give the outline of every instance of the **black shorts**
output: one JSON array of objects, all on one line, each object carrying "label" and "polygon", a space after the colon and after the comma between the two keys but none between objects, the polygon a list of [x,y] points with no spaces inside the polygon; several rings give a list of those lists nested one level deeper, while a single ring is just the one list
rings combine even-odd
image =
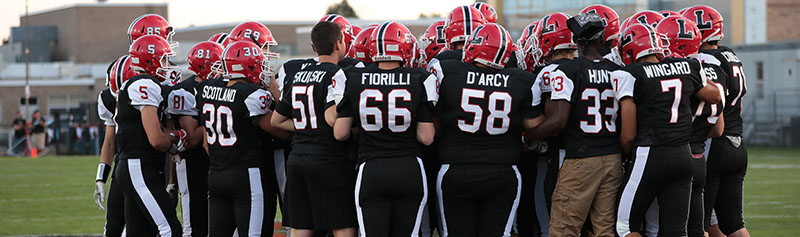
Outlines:
[{"label": "black shorts", "polygon": [[160,161],[156,162],[159,158],[150,157],[152,158],[132,159],[121,159],[116,168],[115,178],[119,179],[118,183],[124,192],[125,223],[127,235],[132,236],[181,236],[181,225],[178,219],[175,211],[176,207],[171,200],[164,186],[164,177],[161,171],[163,167]]},{"label": "black shorts", "polygon": [[678,146],[635,147],[635,157],[632,169],[626,174],[627,180],[621,195],[617,219],[617,232],[621,237],[633,232],[644,233],[645,214],[656,199],[659,207],[659,235],[674,236],[686,236],[686,227],[688,219],[693,167],[689,144]]},{"label": "black shorts", "polygon": [[238,231],[239,236],[246,236],[266,234],[271,234],[273,225],[273,218],[264,216],[269,209],[275,207],[275,203],[265,203],[265,197],[273,194],[263,188],[263,178],[260,167],[217,170],[212,170],[208,172],[209,222],[209,236],[233,236],[234,230]]},{"label": "black shorts", "polygon": [[[327,165],[323,167],[306,167],[289,164],[288,166],[285,199],[286,208],[288,215],[284,216],[283,225],[298,229],[327,229],[331,230],[355,227],[357,226],[354,195],[355,177],[355,167],[347,163]],[[290,161],[297,155],[291,154]]]},{"label": "black shorts", "polygon": [[743,202],[743,184],[746,173],[748,160],[745,144],[741,143],[741,137],[731,137],[723,136],[712,139],[708,155],[706,181],[704,193],[705,195],[705,223],[710,223],[712,209],[716,212],[719,226],[723,234],[729,235],[740,229],[745,227],[742,208]]},{"label": "black shorts", "polygon": [[419,236],[422,223],[424,209],[428,196],[425,170],[421,158],[411,157],[405,158],[393,158],[373,159],[360,163],[356,183],[355,198],[361,236]]},{"label": "black shorts", "polygon": [[441,229],[445,236],[510,236],[513,223],[515,219],[521,192],[521,176],[516,165],[504,164],[443,164],[438,174],[437,185],[437,195],[439,199],[439,205],[441,225]]}]

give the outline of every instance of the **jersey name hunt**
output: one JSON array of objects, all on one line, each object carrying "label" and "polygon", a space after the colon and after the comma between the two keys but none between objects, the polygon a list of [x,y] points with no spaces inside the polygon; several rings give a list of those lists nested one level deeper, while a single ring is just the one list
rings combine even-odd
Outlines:
[{"label": "jersey name hunt", "polygon": [[203,89],[202,98],[209,100],[213,100],[232,103],[235,100],[236,90],[231,88],[226,88],[210,86],[204,86]]},{"label": "jersey name hunt", "polygon": [[501,74],[489,74],[477,72],[467,72],[467,76],[466,81],[467,84],[483,86],[492,87],[501,87],[505,88],[508,84],[509,75]]},{"label": "jersey name hunt", "polygon": [[587,73],[589,81],[589,83],[599,84],[610,83],[610,78],[611,72],[607,70],[601,69],[587,69]]},{"label": "jersey name hunt", "polygon": [[691,69],[689,63],[685,61],[675,62],[667,64],[658,64],[648,65],[643,67],[646,75],[649,78],[653,78],[671,76],[676,75],[687,74],[691,74]]},{"label": "jersey name hunt", "polygon": [[361,73],[361,83],[371,85],[384,85],[388,86],[399,85],[410,85],[411,73]]}]

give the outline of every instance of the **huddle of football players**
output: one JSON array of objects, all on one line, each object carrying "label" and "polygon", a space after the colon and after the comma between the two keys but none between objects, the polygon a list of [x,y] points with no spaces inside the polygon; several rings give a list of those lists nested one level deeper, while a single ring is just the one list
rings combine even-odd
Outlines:
[{"label": "huddle of football players", "polygon": [[[277,43],[269,29],[259,22],[246,22],[191,47],[187,58],[192,76],[184,79],[169,60],[175,53],[174,31],[163,17],[151,14],[138,17],[129,28],[130,50],[108,67],[107,88],[98,97],[98,111],[107,128],[96,180],[95,203],[106,212],[105,235],[151,236],[256,236],[272,234],[277,202],[290,236],[431,236],[435,230],[441,236],[669,236],[749,236],[742,217],[742,189],[748,155],[742,142],[741,97],[747,92],[741,62],[729,48],[720,46],[723,17],[710,6],[696,6],[677,11],[642,11],[621,22],[615,10],[601,4],[587,7],[574,17],[557,11],[529,24],[516,41],[498,22],[493,8],[484,2],[454,8],[444,21],[435,22],[418,39],[400,22],[389,21],[360,28],[337,14],[326,15],[313,27],[310,35],[315,58],[288,60],[275,69],[278,54],[271,50]],[[176,216],[177,199],[181,204],[182,222]],[[112,177],[107,197],[104,188],[110,173]]]}]

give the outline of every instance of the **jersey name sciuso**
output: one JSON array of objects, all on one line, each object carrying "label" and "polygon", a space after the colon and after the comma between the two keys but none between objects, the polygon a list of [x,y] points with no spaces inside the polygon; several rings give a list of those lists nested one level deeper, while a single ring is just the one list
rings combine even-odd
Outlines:
[{"label": "jersey name sciuso", "polygon": [[550,85],[552,89],[551,100],[566,100],[572,105],[567,125],[561,133],[565,141],[566,158],[578,158],[599,156],[620,153],[619,139],[616,127],[618,104],[614,97],[610,76],[611,72],[620,67],[608,60],[592,60],[581,57],[560,63],[554,72],[550,74]]},{"label": "jersey name sciuso", "polygon": [[358,141],[359,145],[358,156],[360,162],[376,158],[416,158],[419,154],[421,148],[416,139],[416,128],[418,122],[433,122],[433,106],[428,100],[423,83],[426,79],[431,80],[437,80],[434,76],[420,68],[399,68],[391,70],[381,70],[373,63],[365,68],[346,68],[347,81],[343,99],[338,106],[339,117],[350,117],[354,119],[353,124],[359,127]]},{"label": "jersey name sciuso", "polygon": [[[340,162],[345,159],[337,159],[346,154],[346,146],[336,140],[333,136],[333,128],[325,121],[325,110],[335,105],[335,93],[343,94],[343,92],[335,92],[336,89],[344,90],[346,78],[340,67],[331,63],[315,63],[306,67],[293,74],[286,74],[286,85],[283,89],[281,100],[276,107],[276,111],[282,115],[293,120],[295,131],[292,143],[292,154],[324,156],[333,159],[310,161],[326,163],[336,160]],[[297,160],[290,159],[289,163],[296,164]]]},{"label": "jersey name sciuso", "polygon": [[257,167],[262,164],[262,156],[260,138],[263,132],[257,122],[262,116],[268,113],[272,98],[270,93],[254,84],[243,82],[238,82],[228,87],[226,80],[213,79],[204,81],[198,85],[198,89],[195,100],[201,123],[206,129],[206,141],[208,146],[210,161],[209,170],[219,170],[233,168],[246,168]]},{"label": "jersey name sciuso", "polygon": [[164,101],[165,93],[168,89],[161,85],[153,76],[145,75],[137,75],[126,81],[119,90],[117,108],[114,118],[116,125],[116,144],[119,154],[119,159],[139,158],[153,162],[164,162],[159,158],[164,158],[165,153],[157,150],[151,145],[143,126],[140,110],[145,106],[153,106],[157,107],[158,118],[160,119],[165,105]]},{"label": "jersey name sciuso", "polygon": [[[196,74],[171,87],[171,89],[167,98],[167,113],[171,115],[175,129],[182,129],[180,122],[180,116],[189,116],[197,120],[199,125],[202,126],[203,122],[199,121],[199,113],[197,108],[195,99],[197,92],[197,87],[200,83],[195,80]],[[182,155],[187,155],[186,158],[190,157],[193,159],[207,159],[208,155],[202,147],[199,146],[183,152]]]},{"label": "jersey name sciuso", "polygon": [[707,139],[710,132],[717,122],[718,118],[723,111],[725,102],[724,90],[728,77],[722,68],[716,65],[703,63],[702,66],[705,77],[712,80],[720,90],[722,101],[716,104],[710,104],[694,97],[691,98],[691,107],[693,114],[693,119],[692,134],[690,140],[690,145],[692,154],[703,154],[705,150],[705,142]]},{"label": "jersey name sciuso", "polygon": [[634,144],[636,146],[675,146],[688,144],[692,129],[692,111],[690,105],[690,100],[705,84],[705,76],[699,73],[703,70],[699,61],[694,59],[676,58],[666,58],[658,63],[636,63],[627,65],[612,75],[615,87],[616,98],[621,99],[627,97],[632,97],[637,109],[637,133]]},{"label": "jersey name sciuso", "polygon": [[723,134],[731,136],[741,136],[743,127],[741,115],[742,109],[742,98],[747,91],[745,74],[743,70],[741,61],[731,49],[727,47],[721,46],[717,49],[701,50],[697,58],[706,63],[716,65],[721,67],[729,77],[725,85],[726,95],[725,99],[726,103],[723,111],[725,126]]},{"label": "jersey name sciuso", "polygon": [[[454,60],[444,60],[433,67],[440,84],[438,97],[432,97],[439,100],[436,106],[436,113],[440,119],[441,129],[441,136],[439,140],[439,157],[444,164],[484,163],[513,164],[519,161],[523,119],[538,117],[542,112],[532,106],[532,95],[533,75],[521,69],[511,68],[496,70],[478,67],[474,65]],[[436,86],[425,83],[427,90],[435,92]]]}]

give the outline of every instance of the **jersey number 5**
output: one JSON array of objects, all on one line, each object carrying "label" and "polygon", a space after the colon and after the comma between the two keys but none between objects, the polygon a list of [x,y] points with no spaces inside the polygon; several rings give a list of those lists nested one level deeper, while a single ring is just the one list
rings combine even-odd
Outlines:
[{"label": "jersey number 5", "polygon": [[[220,146],[232,146],[237,142],[237,138],[233,128],[234,125],[233,114],[232,110],[227,106],[222,105],[217,108],[215,108],[213,104],[207,103],[203,105],[203,110],[202,112],[203,116],[209,118],[205,120],[206,134],[206,140],[209,146],[218,141]],[[223,127],[223,122],[225,123],[225,127]]]}]

